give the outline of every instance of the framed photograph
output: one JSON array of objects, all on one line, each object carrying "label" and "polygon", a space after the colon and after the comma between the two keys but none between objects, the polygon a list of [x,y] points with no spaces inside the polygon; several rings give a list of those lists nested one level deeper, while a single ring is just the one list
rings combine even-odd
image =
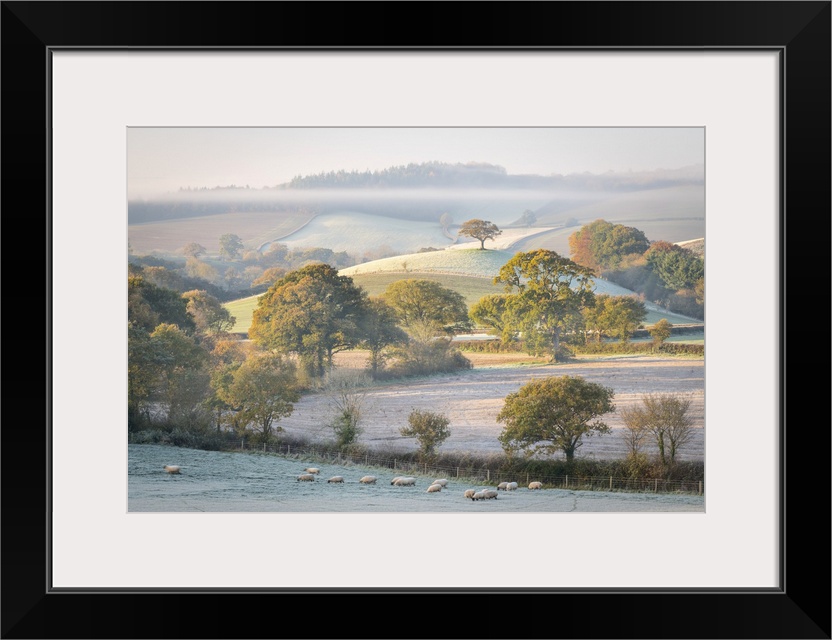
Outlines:
[{"label": "framed photograph", "polygon": [[[663,638],[830,638],[828,428],[816,426],[815,371],[787,359],[787,292],[793,311],[808,269],[828,268],[830,197],[830,2],[489,3],[400,5],[417,36],[380,34],[369,26],[380,5],[285,3],[2,3],[4,111],[4,198],[7,238],[43,237],[46,256],[40,279],[7,268],[6,299],[14,302],[10,317],[44,317],[44,351],[17,358],[7,372],[7,427],[4,431],[3,578],[2,629],[3,637],[255,637],[263,634],[261,616],[235,613],[229,632],[204,612],[243,604],[249,613],[324,594],[333,619],[309,631],[291,623],[292,635],[341,638],[356,595],[461,597],[467,607],[486,602],[501,611],[461,617],[453,636]],[[422,132],[409,143],[418,164],[417,144],[432,139],[439,161],[457,134],[481,133],[465,142],[470,153],[498,130],[539,134],[516,146],[570,146],[544,132],[636,131],[695,132],[702,138],[706,257],[703,461],[708,484],[701,510],[615,510],[501,513],[271,511],[254,508],[201,510],[197,499],[179,495],[193,510],[130,508],[127,429],[126,253],[132,242],[127,211],[135,187],[182,178],[201,156],[180,154],[168,137],[152,154],[150,134],[301,131],[297,159],[317,144],[329,165],[298,166],[289,179],[322,171],[385,169],[385,165],[355,167],[356,156],[386,148],[382,134]],[[131,615],[115,630],[106,619],[70,613],[96,609],[115,597],[123,611],[171,611],[184,622],[174,631],[154,616]],[[538,611],[568,610],[590,614],[518,622],[490,615],[528,602]],[[575,144],[572,164],[594,143],[620,182],[626,172],[613,161],[616,143],[584,137]],[[361,630],[360,637],[437,636],[437,624],[422,616],[403,633]],[[22,396],[47,410],[25,430],[16,408]],[[208,176],[209,184],[247,188],[228,172]],[[188,139],[184,148],[212,153],[211,139]],[[10,264],[31,266],[22,247],[9,248]],[[29,377],[16,369],[38,360],[47,364]],[[347,132],[365,134],[338,144],[330,135]],[[337,29],[320,24],[320,12],[330,12]],[[679,137],[667,149],[681,154],[686,142]],[[351,216],[355,236],[369,232]],[[290,139],[274,141],[290,156]],[[787,254],[801,257],[789,272]],[[267,627],[283,628],[273,614]],[[645,137],[641,148],[660,148]]]}]

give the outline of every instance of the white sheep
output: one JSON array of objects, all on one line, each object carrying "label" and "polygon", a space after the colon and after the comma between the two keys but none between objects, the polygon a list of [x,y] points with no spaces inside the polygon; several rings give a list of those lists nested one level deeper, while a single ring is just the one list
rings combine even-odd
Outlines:
[{"label": "white sheep", "polygon": [[304,470],[306,473],[313,474],[318,474],[320,473],[320,469],[315,467],[308,467]]},{"label": "white sheep", "polygon": [[435,492],[440,492],[442,488],[442,485],[434,483],[435,484],[432,484],[428,487],[426,492],[430,493]]},{"label": "white sheep", "polygon": [[369,476],[364,476],[358,480],[360,481],[358,482],[365,484],[375,484],[377,480],[377,477],[368,475]]},{"label": "white sheep", "polygon": [[510,491],[518,489],[518,483],[516,482],[508,482],[505,489],[506,491]]},{"label": "white sheep", "polygon": [[529,484],[528,488],[531,490],[538,490],[543,488],[543,486],[542,482],[538,481],[534,481]]},{"label": "white sheep", "polygon": [[486,490],[483,489],[475,492],[472,497],[472,500],[482,500],[486,498],[485,494]]},{"label": "white sheep", "polygon": [[344,483],[344,478],[341,476],[334,476],[327,480],[328,483]]},{"label": "white sheep", "polygon": [[390,483],[391,485],[395,485],[397,481],[401,479],[403,477],[401,476],[397,476],[393,478]]},{"label": "white sheep", "polygon": [[488,489],[483,491],[484,497],[486,499],[496,499],[498,495],[497,491],[493,489]]},{"label": "white sheep", "polygon": [[448,483],[447,479],[441,478],[443,479],[435,479],[432,484],[437,484],[443,487],[447,487]]},{"label": "white sheep", "polygon": [[464,492],[464,497],[467,498],[475,499],[474,497],[476,493],[476,491],[472,489],[469,489]]},{"label": "white sheep", "polygon": [[165,471],[170,474],[180,474],[181,470],[181,467],[176,465],[165,465],[164,468]]},{"label": "white sheep", "polygon": [[314,482],[315,480],[315,474],[306,473],[305,474],[301,474],[297,476],[297,481],[310,481]]},{"label": "white sheep", "polygon": [[396,486],[415,486],[416,482],[416,478],[412,477],[401,477],[397,478],[393,484]]},{"label": "white sheep", "polygon": [[508,482],[507,482],[503,481],[505,482],[501,482],[496,486],[497,490],[507,490],[507,488]]}]

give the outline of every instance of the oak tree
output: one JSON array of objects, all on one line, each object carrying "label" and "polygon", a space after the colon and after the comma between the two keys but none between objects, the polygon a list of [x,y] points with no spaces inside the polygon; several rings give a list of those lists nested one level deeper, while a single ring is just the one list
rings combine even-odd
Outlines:
[{"label": "oak tree", "polygon": [[551,454],[561,451],[568,461],[573,461],[576,451],[583,443],[583,439],[592,435],[610,433],[610,427],[598,418],[615,410],[612,400],[614,396],[613,389],[587,381],[581,377],[560,376],[531,381],[505,398],[504,405],[496,419],[506,425],[498,438],[505,451],[510,454],[520,449],[530,456],[538,453]]}]

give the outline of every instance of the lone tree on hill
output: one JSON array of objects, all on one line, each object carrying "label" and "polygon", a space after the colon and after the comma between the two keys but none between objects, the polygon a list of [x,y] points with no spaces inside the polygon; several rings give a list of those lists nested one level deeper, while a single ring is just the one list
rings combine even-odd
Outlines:
[{"label": "lone tree on hill", "polygon": [[597,419],[602,415],[615,410],[612,400],[614,396],[613,389],[589,382],[580,377],[560,376],[536,380],[523,385],[518,391],[507,396],[503,408],[497,416],[497,421],[507,424],[498,438],[507,453],[521,449],[529,456],[539,452],[549,454],[561,451],[569,462],[573,461],[576,451],[582,444],[583,437],[610,432],[610,426]]},{"label": "lone tree on hill", "polygon": [[496,225],[491,222],[477,219],[471,219],[462,224],[458,234],[478,239],[481,243],[481,250],[484,250],[484,241],[488,239],[492,240],[503,232]]}]

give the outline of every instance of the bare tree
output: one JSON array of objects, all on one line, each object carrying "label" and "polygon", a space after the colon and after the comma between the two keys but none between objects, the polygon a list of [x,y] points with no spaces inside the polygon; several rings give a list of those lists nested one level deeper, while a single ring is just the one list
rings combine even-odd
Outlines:
[{"label": "bare tree", "polygon": [[366,403],[367,395],[372,379],[368,374],[360,370],[340,369],[333,368],[327,373],[326,378],[322,386],[324,391],[328,396],[328,402],[334,413],[331,425],[336,437],[339,447],[346,447],[355,443],[363,430],[360,425],[361,420]]},{"label": "bare tree", "polygon": [[651,393],[642,398],[641,406],[623,409],[622,414],[632,442],[642,431],[652,435],[658,449],[659,460],[667,470],[675,464],[680,449],[690,442],[695,433],[692,419],[688,413],[692,401],[688,398],[673,394]]}]

